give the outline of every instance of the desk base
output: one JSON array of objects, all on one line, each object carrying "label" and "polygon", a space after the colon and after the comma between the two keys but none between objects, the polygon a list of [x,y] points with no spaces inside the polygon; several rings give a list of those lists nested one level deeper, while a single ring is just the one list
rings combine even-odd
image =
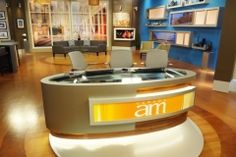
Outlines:
[{"label": "desk base", "polygon": [[163,157],[171,157],[175,156],[188,157],[194,157],[199,156],[203,148],[203,144],[204,142],[202,134],[198,127],[188,118],[185,122],[177,126],[167,129],[150,133],[130,136],[118,137],[113,138],[93,139],[73,139],[59,138],[49,134],[49,140],[52,148],[58,157],[112,157]]}]

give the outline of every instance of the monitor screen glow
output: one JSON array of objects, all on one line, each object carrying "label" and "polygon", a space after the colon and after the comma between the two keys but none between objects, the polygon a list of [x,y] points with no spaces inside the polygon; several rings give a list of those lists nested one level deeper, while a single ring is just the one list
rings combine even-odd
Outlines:
[{"label": "monitor screen glow", "polygon": [[181,13],[175,13],[171,14],[171,25],[189,25],[193,24],[193,17],[194,13],[192,12],[183,12]]},{"label": "monitor screen glow", "polygon": [[114,40],[135,40],[135,28],[114,28]]},{"label": "monitor screen glow", "polygon": [[152,40],[155,40],[161,43],[162,42],[167,42],[171,44],[175,44],[176,40],[176,33],[174,32],[156,31],[153,31],[152,34]]}]

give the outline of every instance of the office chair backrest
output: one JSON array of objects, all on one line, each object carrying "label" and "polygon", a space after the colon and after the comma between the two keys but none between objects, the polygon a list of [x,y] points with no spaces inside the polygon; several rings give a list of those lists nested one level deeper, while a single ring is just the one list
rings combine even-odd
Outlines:
[{"label": "office chair backrest", "polygon": [[133,59],[132,52],[131,50],[113,50],[111,51],[110,66],[112,68],[119,68],[132,67],[133,63]]},{"label": "office chair backrest", "polygon": [[72,51],[74,52],[69,52],[68,54],[70,58],[72,64],[72,68],[78,70],[85,70],[87,66],[86,60],[85,59],[83,55],[80,51]]},{"label": "office chair backrest", "polygon": [[141,41],[141,45],[140,50],[149,50],[154,48],[154,41]]},{"label": "office chair backrest", "polygon": [[169,52],[171,45],[171,44],[163,42],[163,43],[158,44],[157,49],[164,50],[168,52]]},{"label": "office chair backrest", "polygon": [[146,64],[145,62],[146,67],[155,68],[167,67],[168,63],[168,52],[163,50],[157,49],[153,49],[149,51],[148,52],[146,58]]}]

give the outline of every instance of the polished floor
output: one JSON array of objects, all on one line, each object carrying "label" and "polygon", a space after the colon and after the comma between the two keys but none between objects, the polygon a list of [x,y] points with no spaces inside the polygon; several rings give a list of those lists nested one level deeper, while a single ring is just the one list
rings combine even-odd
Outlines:
[{"label": "polished floor", "polygon": [[[30,53],[21,55],[21,65],[19,68],[17,73],[0,76],[0,157],[56,157],[49,146],[48,137],[49,132],[45,126],[40,83],[40,79],[46,76],[63,72],[68,72],[70,69],[70,64],[69,59],[59,55],[53,59],[51,53]],[[225,93],[217,92],[212,90],[212,85],[214,73],[210,70],[200,69],[188,64],[171,60],[169,66],[189,69],[197,72],[197,77],[194,83],[197,87],[196,104],[188,116],[199,126],[204,136],[205,142],[204,148],[201,157],[235,157],[236,139],[236,93]],[[99,57],[94,54],[86,54],[85,56],[89,64],[89,68],[107,68],[107,63],[109,60],[109,56],[102,54]],[[136,64],[135,66],[142,66],[137,53],[134,56]]]}]

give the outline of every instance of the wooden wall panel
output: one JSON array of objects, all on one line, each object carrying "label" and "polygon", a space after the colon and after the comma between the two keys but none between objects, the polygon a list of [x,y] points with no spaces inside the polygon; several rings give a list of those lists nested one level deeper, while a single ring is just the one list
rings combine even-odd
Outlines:
[{"label": "wooden wall panel", "polygon": [[[114,40],[113,36],[113,32],[114,26],[112,26],[112,46],[117,46],[130,47],[134,46],[138,47],[139,39],[139,29],[138,18],[139,20],[138,13],[138,0],[113,0],[115,1],[111,1],[112,5],[112,13],[123,12],[129,13],[130,15],[130,23],[129,27],[136,28],[136,39],[133,41],[120,41]],[[137,7],[137,10],[134,8]],[[113,16],[112,19],[113,21]]]},{"label": "wooden wall panel", "polygon": [[[25,11],[26,9],[24,0],[5,0],[8,5],[7,9],[6,7],[8,14],[9,24],[11,35],[11,39],[17,41],[19,43],[18,48],[22,48],[23,46],[23,39],[22,34],[25,33],[28,35],[27,30],[26,20]],[[24,19],[24,28],[17,28],[17,19]],[[19,6],[19,2],[21,6],[20,8]]]},{"label": "wooden wall panel", "polygon": [[235,40],[236,30],[236,15],[235,11],[236,5],[236,1],[234,0],[227,0],[223,18],[222,32],[221,37],[219,50],[218,57],[217,65],[216,67],[214,79],[216,80],[230,82],[233,76],[234,67],[235,63],[236,49],[235,43],[236,44]]}]

